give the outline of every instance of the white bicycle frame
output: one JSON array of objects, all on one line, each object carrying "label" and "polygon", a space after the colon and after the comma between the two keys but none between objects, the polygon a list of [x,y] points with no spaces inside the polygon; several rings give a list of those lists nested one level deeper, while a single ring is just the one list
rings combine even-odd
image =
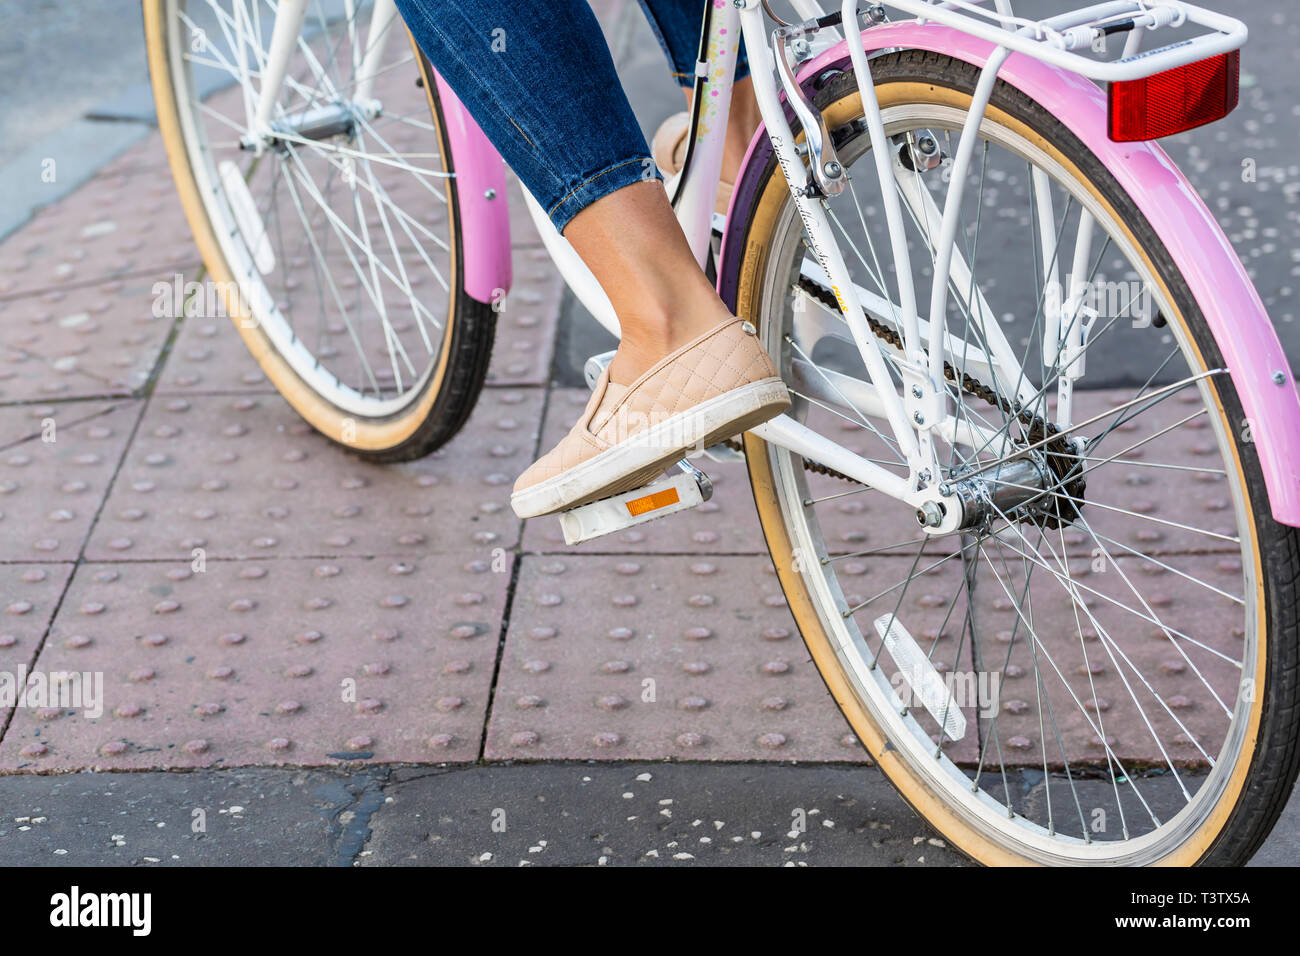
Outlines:
[{"label": "white bicycle frame", "polygon": [[[998,436],[955,417],[949,409],[942,371],[947,350],[946,308],[950,276],[959,290],[969,287],[969,268],[956,248],[960,203],[979,128],[1002,63],[1014,51],[1098,81],[1132,80],[1241,47],[1247,30],[1241,22],[1177,0],[1108,0],[1038,22],[1015,17],[1009,0],[995,0],[995,10],[981,8],[982,0],[889,0],[888,6],[996,44],[981,73],[953,160],[947,195],[940,209],[926,189],[882,189],[898,285],[898,302],[889,302],[854,285],[819,198],[808,186],[826,178],[808,166],[784,113],[783,94],[805,121],[812,118],[794,82],[794,71],[777,40],[811,39],[806,55],[839,38],[833,26],[819,28],[814,21],[825,13],[816,0],[791,0],[803,22],[772,31],[761,0],[735,0],[709,13],[697,75],[697,91],[707,82],[710,96],[697,96],[687,159],[673,197],[676,215],[701,267],[707,263],[740,28],[750,55],[753,84],[765,131],[791,189],[813,251],[868,370],[871,392],[862,404],[887,421],[909,470],[905,476],[872,463],[785,415],[753,429],[764,440],[822,464],[912,506],[942,501],[950,525],[961,513],[960,505],[940,492],[943,476],[932,435],[950,443],[981,444]],[[883,185],[897,176],[864,49],[856,0],[843,0],[839,17],[864,107],[876,172]],[[602,325],[618,336],[619,323],[602,288],[526,190],[529,211],[544,243],[568,285]],[[254,130],[267,130],[289,59],[302,31],[306,2],[285,0],[278,7],[258,102],[248,104]],[[967,306],[981,317],[988,344],[988,370],[1003,393],[1026,403],[1036,396],[995,316],[976,288]],[[1063,353],[1057,419],[1069,422],[1072,354],[1082,347],[1073,292],[1045,313],[1046,360]],[[933,228],[935,268],[926,324],[919,315],[901,202]],[[392,0],[375,0],[364,58],[358,71],[357,100],[366,100],[397,10]],[[1125,18],[1133,22],[1120,60],[1106,61],[1083,57],[1107,26]],[[903,394],[894,387],[881,343],[868,324],[867,313],[899,330],[903,348],[892,357],[903,378]],[[1207,32],[1137,56],[1140,37],[1163,27],[1196,24]],[[1075,275],[1090,250],[1091,223],[1084,211],[1075,252]],[[1040,222],[1053,222],[1045,174],[1036,170]],[[880,5],[867,12],[874,24],[884,17]],[[927,530],[940,534],[954,529],[945,524]],[[350,17],[357,0],[344,0]]]}]

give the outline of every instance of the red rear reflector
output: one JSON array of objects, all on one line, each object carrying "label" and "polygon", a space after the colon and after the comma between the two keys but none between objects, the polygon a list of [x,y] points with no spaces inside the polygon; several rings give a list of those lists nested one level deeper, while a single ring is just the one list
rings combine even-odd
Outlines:
[{"label": "red rear reflector", "polygon": [[1116,142],[1149,140],[1172,135],[1219,120],[1232,111],[1238,104],[1239,51],[1234,51],[1191,63],[1136,80],[1110,83],[1108,92],[1109,138]]}]

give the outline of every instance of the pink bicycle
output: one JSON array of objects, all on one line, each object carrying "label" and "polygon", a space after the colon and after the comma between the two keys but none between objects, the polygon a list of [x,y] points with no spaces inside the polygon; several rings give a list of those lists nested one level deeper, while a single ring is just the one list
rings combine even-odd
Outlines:
[{"label": "pink bicycle", "polygon": [[[686,509],[708,496],[707,459],[744,457],[775,568],[814,662],[861,741],[910,805],[955,845],[984,863],[1146,864],[1243,863],[1262,842],[1289,796],[1297,770],[1300,407],[1290,369],[1261,301],[1211,214],[1154,139],[1216,121],[1235,107],[1242,23],[1177,0],[1107,0],[1038,21],[1017,17],[1008,1],[894,0],[885,7],[795,1],[788,22],[761,0],[711,0],[703,21],[687,165],[669,184],[683,230],[729,306],[756,326],[796,399],[790,413],[683,463],[682,474],[562,517],[573,541]],[[390,0],[308,4],[302,0],[143,0],[160,125],[195,238],[245,341],[279,391],[322,433],[362,457],[388,462],[426,455],[461,428],[483,383],[498,304],[511,282],[503,164],[406,35]],[[733,66],[742,32],[763,117],[725,216],[713,213]],[[591,276],[534,203],[531,214],[559,270],[593,315],[617,334],[617,319]]]}]

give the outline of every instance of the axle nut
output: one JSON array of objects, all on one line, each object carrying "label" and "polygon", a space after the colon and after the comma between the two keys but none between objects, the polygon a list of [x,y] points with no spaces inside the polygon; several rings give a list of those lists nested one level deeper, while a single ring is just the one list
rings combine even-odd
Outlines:
[{"label": "axle nut", "polygon": [[924,527],[937,527],[941,525],[944,519],[946,511],[943,505],[937,502],[925,502],[916,512],[918,523]]}]

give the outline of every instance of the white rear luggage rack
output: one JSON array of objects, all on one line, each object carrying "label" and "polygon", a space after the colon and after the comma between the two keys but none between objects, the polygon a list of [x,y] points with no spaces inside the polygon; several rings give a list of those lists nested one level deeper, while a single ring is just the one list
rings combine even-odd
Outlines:
[{"label": "white rear luggage rack", "polygon": [[[1095,80],[1110,82],[1133,80],[1241,48],[1247,38],[1247,28],[1240,21],[1180,0],[1110,0],[1041,20],[1018,17],[1011,12],[1010,4],[998,3],[996,10],[980,5],[984,0],[887,0],[882,4],[927,21],[947,26]],[[1203,27],[1203,32],[1142,53],[1136,53],[1141,38],[1166,27],[1180,27],[1188,24]],[[1075,51],[1091,51],[1096,39],[1120,33],[1128,35],[1120,58],[1108,61],[1091,58]]]}]

